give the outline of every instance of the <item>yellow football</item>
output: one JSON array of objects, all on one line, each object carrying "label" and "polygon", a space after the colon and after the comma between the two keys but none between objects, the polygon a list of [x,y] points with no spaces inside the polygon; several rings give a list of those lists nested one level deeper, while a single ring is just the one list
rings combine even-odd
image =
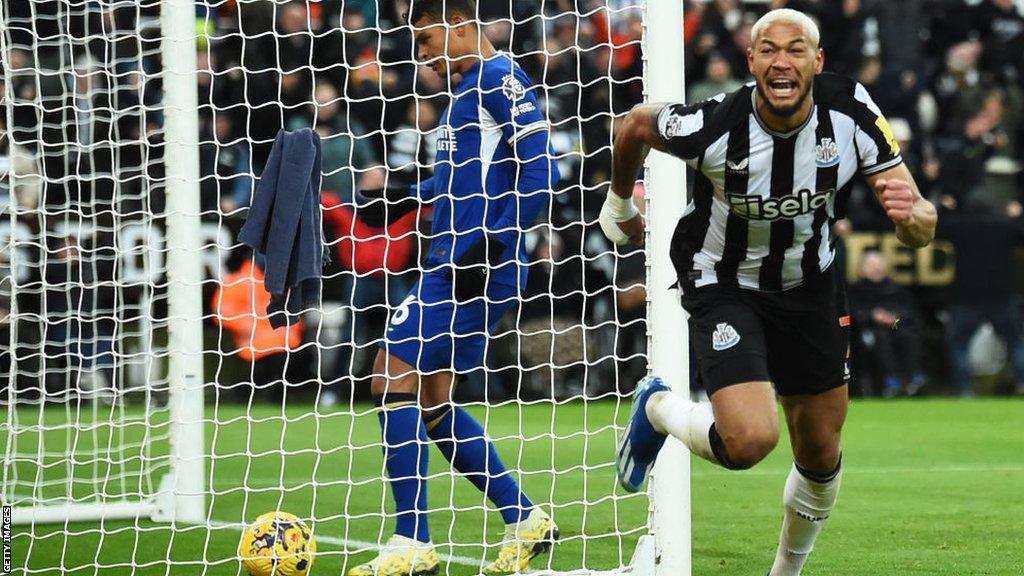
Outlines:
[{"label": "yellow football", "polygon": [[256,519],[244,530],[239,547],[239,555],[244,569],[250,576],[305,576],[309,574],[315,557],[316,544],[312,533],[303,521],[295,515],[284,512],[267,512]]}]

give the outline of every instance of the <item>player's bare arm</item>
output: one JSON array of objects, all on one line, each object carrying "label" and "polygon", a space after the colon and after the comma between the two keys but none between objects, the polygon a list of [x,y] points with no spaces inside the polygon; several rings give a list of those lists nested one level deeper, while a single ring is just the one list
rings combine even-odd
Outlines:
[{"label": "player's bare arm", "polygon": [[916,248],[927,246],[934,238],[937,220],[937,214],[934,205],[921,195],[916,183],[905,164],[899,165],[867,177],[869,184],[874,190],[887,215],[895,224],[898,239],[906,246]]},{"label": "player's bare arm", "polygon": [[651,148],[664,150],[664,143],[658,132],[657,125],[657,116],[666,104],[638,104],[625,116],[616,134],[613,150],[611,189],[601,212],[600,223],[605,235],[617,245],[629,243],[642,244],[644,229],[644,220],[633,204],[632,197],[636,176]]}]

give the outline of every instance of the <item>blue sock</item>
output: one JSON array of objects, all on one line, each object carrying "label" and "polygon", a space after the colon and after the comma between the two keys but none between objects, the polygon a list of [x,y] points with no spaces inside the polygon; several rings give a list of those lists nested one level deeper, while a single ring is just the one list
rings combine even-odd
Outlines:
[{"label": "blue sock", "polygon": [[[415,395],[391,393],[378,414],[384,442],[383,450],[386,468],[397,514],[395,534],[430,543],[430,538],[426,512],[427,508],[426,479],[428,468],[428,440]],[[375,397],[374,401],[379,407],[382,403],[382,397]]]},{"label": "blue sock", "polygon": [[527,517],[534,506],[505,467],[492,443],[485,436],[483,428],[467,411],[460,407],[445,406],[425,415],[428,434],[455,469],[466,476],[499,510],[506,524],[516,523]]}]

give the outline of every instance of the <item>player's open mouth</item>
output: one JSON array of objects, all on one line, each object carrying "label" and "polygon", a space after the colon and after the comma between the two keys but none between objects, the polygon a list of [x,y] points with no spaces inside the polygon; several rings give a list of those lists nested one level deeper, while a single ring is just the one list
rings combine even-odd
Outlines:
[{"label": "player's open mouth", "polygon": [[787,79],[774,79],[767,82],[769,91],[772,96],[783,99],[792,97],[797,95],[799,85],[796,81]]}]

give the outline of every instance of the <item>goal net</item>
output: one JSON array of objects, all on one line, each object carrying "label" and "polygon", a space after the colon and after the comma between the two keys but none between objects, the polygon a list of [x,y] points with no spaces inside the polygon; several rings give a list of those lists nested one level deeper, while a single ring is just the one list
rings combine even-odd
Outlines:
[{"label": "goal net", "polygon": [[[411,33],[403,18],[409,2],[213,0],[33,0],[0,6],[3,107],[0,149],[0,390],[3,505],[13,507],[12,557],[14,574],[242,574],[237,550],[243,526],[265,511],[285,511],[305,519],[318,542],[313,574],[339,574],[373,557],[395,529],[394,505],[385,480],[380,427],[369,394],[374,358],[388,320],[420,274],[431,236],[429,206],[377,229],[357,219],[352,194],[384,184],[415,184],[431,176],[439,124],[453,87],[417,62]],[[645,98],[682,99],[682,9],[665,0],[477,1],[487,38],[514,59],[534,81],[562,177],[538,220],[524,231],[531,265],[523,296],[487,339],[484,365],[460,377],[454,398],[481,422],[516,481],[560,525],[561,541],[531,568],[550,573],[653,574],[655,552],[675,574],[688,573],[688,465],[679,450],[666,473],[656,471],[652,494],[628,494],[616,486],[614,444],[628,417],[630,392],[648,368],[676,370],[678,387],[686,384],[677,332],[658,365],[646,316],[679,314],[667,290],[644,291],[645,280],[672,281],[647,263],[667,254],[610,247],[595,221],[610,179],[613,123]],[[333,261],[325,266],[321,298],[284,329],[269,326],[263,261],[237,240],[278,130],[314,129],[322,142],[322,231]],[[429,525],[446,574],[476,574],[496,553],[505,530],[500,513],[432,447],[428,484]],[[683,203],[683,176],[652,161],[647,184],[673,189],[672,199],[650,200],[652,244],[674,224]],[[652,64],[646,45],[675,38],[678,59]],[[654,23],[655,6],[671,21]],[[644,77],[662,78],[661,93]]]}]

